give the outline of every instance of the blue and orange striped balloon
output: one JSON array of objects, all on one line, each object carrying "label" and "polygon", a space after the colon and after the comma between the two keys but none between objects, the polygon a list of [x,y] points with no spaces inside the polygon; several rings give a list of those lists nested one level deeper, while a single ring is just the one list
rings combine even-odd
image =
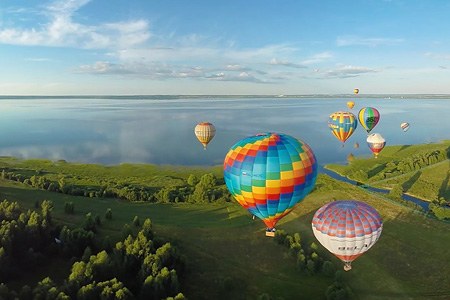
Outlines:
[{"label": "blue and orange striped balloon", "polygon": [[317,176],[317,161],[311,148],[305,143],[289,135],[274,133],[264,133],[242,139],[230,148],[224,160],[224,176],[225,182],[230,192],[239,203],[252,214],[262,220],[269,229],[273,229],[278,221],[292,210],[296,204],[300,201],[313,189]]},{"label": "blue and orange striped balloon", "polygon": [[351,136],[357,127],[357,123],[356,116],[349,112],[338,111],[330,115],[328,125],[332,132],[334,136],[338,139],[343,143]]}]

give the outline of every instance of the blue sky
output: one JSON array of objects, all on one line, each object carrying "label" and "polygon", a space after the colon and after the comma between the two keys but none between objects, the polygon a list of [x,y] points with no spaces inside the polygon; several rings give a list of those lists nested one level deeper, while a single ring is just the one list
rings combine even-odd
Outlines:
[{"label": "blue sky", "polygon": [[191,0],[134,0],[130,1],[110,0],[56,0],[50,1],[0,0],[0,95],[74,95],[145,94],[327,94],[351,93],[355,87],[360,88],[361,94],[428,93],[450,93],[450,17],[450,0],[342,0],[338,1],[270,0]]}]

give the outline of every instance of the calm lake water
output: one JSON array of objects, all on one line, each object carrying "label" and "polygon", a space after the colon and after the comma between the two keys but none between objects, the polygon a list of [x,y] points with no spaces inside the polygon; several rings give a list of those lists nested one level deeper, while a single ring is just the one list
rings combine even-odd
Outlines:
[{"label": "calm lake water", "polygon": [[[0,155],[33,158],[64,159],[71,162],[117,164],[126,162],[140,163],[188,165],[220,165],[229,148],[240,139],[257,133],[270,131],[288,134],[300,139],[311,146],[321,166],[330,163],[345,163],[348,155],[372,155],[365,142],[367,134],[360,124],[355,132],[346,142],[344,148],[332,134],[327,125],[329,114],[341,110],[350,111],[356,115],[362,107],[371,106],[379,109],[381,120],[371,133],[381,133],[389,145],[427,143],[450,138],[450,99],[385,99],[356,97],[358,99],[332,98],[246,98],[142,99],[130,98],[94,99],[65,98],[0,99]],[[205,151],[194,135],[194,126],[201,121],[208,121],[214,124],[217,130],[216,135]],[[403,132],[400,127],[401,122],[409,122],[411,126],[408,132]],[[351,99],[357,104],[350,110],[345,104]],[[354,148],[355,143],[359,143],[359,148]]]}]

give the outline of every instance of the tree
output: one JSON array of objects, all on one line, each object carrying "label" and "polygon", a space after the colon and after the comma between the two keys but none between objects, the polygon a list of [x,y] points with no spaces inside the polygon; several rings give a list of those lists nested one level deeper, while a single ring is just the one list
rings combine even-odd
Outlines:
[{"label": "tree", "polygon": [[105,219],[110,220],[112,219],[112,212],[111,208],[108,208],[106,211],[105,215]]},{"label": "tree", "polygon": [[322,272],[325,276],[330,277],[332,277],[335,272],[336,271],[334,266],[332,262],[327,260],[326,262],[325,260],[322,266]]},{"label": "tree", "polygon": [[133,224],[135,227],[139,227],[140,225],[140,221],[138,216],[134,216],[133,223]]},{"label": "tree", "polygon": [[[191,186],[195,186],[199,181],[196,175],[192,174],[190,174],[187,180],[187,183]],[[3,171],[4,173],[4,170]]]},{"label": "tree", "polygon": [[74,203],[72,202],[65,202],[64,210],[66,214],[74,214]]},{"label": "tree", "polygon": [[91,231],[96,232],[96,225],[91,213],[92,212],[90,212],[86,214],[84,224],[83,229],[87,231]]}]

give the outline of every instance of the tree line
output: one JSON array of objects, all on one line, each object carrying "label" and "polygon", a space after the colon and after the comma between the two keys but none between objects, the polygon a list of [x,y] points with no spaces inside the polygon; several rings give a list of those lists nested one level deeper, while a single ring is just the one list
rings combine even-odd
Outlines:
[{"label": "tree line", "polygon": [[[38,299],[186,299],[180,291],[180,280],[184,267],[184,259],[169,242],[162,241],[154,236],[151,219],[146,219],[142,224],[136,216],[132,224],[139,230],[123,230],[127,235],[113,246],[108,236],[100,240],[95,231],[97,224],[89,212],[82,227],[72,229],[65,226],[61,227],[54,224],[51,217],[52,203],[46,200],[41,203],[38,211],[29,210],[24,211],[17,202],[10,202],[6,200],[0,202],[0,283],[0,299]],[[59,257],[65,259],[69,258],[72,263],[70,274],[59,285],[48,276],[33,286],[25,285],[19,290],[14,290],[8,287],[8,282],[19,279],[23,273],[36,271],[46,263],[50,263],[48,257],[54,258]]]},{"label": "tree line", "polygon": [[[137,184],[110,182],[106,185],[101,186],[89,185],[91,186],[70,184],[67,183],[63,175],[57,181],[51,180],[44,175],[26,175],[14,172],[7,169],[2,169],[1,178],[20,182],[39,189],[44,190],[78,196],[91,197],[115,198],[134,202],[141,201],[157,203],[175,203],[182,202],[195,203],[220,202],[227,202],[231,201],[231,195],[226,187],[223,179],[219,179],[212,173],[203,174],[200,178],[193,174],[183,181],[182,185],[167,186],[160,188],[150,187]],[[89,182],[90,178],[84,178]]]}]

